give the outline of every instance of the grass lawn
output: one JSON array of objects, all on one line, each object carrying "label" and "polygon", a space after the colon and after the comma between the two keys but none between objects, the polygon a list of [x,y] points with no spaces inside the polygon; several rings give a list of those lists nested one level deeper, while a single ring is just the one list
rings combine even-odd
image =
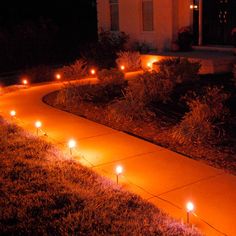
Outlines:
[{"label": "grass lawn", "polygon": [[0,118],[0,229],[1,235],[119,235],[201,235],[198,231],[180,223],[174,220],[153,205],[143,200],[138,196],[125,191],[119,186],[109,180],[98,175],[94,172],[72,160],[64,155],[51,144],[28,133],[15,125],[8,123]]}]

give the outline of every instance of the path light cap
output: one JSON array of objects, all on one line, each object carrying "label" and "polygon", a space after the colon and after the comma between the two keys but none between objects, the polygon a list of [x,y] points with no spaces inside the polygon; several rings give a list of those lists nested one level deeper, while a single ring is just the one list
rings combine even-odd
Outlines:
[{"label": "path light cap", "polygon": [[123,172],[123,167],[120,165],[119,164],[116,168],[116,174],[119,175]]},{"label": "path light cap", "polygon": [[36,120],[35,125],[36,128],[40,128],[42,126],[42,122],[41,121],[37,121]]},{"label": "path light cap", "polygon": [[186,208],[188,212],[192,212],[194,209],[194,204],[193,203],[189,201],[188,203],[187,201]]},{"label": "path light cap", "polygon": [[11,116],[15,116],[16,115],[16,111],[15,110],[11,110],[10,113]]},{"label": "path light cap", "polygon": [[70,139],[68,142],[69,149],[70,148],[74,148],[76,145],[76,141],[74,139]]}]

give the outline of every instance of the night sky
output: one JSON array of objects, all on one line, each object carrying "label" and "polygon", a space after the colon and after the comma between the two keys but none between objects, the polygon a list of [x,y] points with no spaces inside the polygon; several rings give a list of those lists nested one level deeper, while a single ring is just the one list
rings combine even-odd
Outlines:
[{"label": "night sky", "polygon": [[1,53],[0,58],[0,72],[12,69],[17,69],[23,67],[29,67],[38,64],[59,63],[72,60],[79,56],[81,47],[85,43],[96,41],[97,37],[97,31],[96,0],[77,0],[79,1],[58,2],[50,5],[39,1],[25,4],[17,4],[9,2],[8,5],[1,6],[0,11],[0,49]]}]

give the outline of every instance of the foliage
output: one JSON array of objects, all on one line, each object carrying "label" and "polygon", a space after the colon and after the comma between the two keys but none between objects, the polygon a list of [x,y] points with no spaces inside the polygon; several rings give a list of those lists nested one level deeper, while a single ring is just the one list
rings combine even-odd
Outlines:
[{"label": "foliage", "polygon": [[188,100],[187,102],[190,111],[185,114],[180,124],[175,127],[172,134],[173,138],[177,141],[182,144],[215,144],[218,142],[223,140],[225,133],[222,127],[223,123],[224,125],[225,118],[228,114],[228,109],[224,106],[225,101],[229,98],[229,95],[223,91],[223,88],[213,87],[208,87],[206,90],[204,95],[199,97],[200,96]]},{"label": "foliage", "polygon": [[192,50],[193,36],[192,30],[191,27],[187,26],[188,27],[183,27],[179,29],[178,34],[178,40],[177,40],[179,45],[180,51],[188,51]]},{"label": "foliage", "polygon": [[151,49],[148,43],[144,42],[140,42],[136,41],[138,42],[134,42],[131,48],[135,51],[139,51],[141,53],[147,53],[151,51]]},{"label": "foliage", "polygon": [[136,71],[141,69],[141,57],[139,52],[131,51],[122,51],[117,53],[118,58],[116,59],[116,63],[118,66],[119,69],[122,66],[124,66],[126,71]]},{"label": "foliage", "polygon": [[69,83],[65,85],[63,89],[59,91],[56,101],[58,105],[59,104],[69,107],[77,105],[83,101],[98,103],[107,103],[123,95],[122,91],[124,90],[127,85],[127,81],[124,78],[124,74],[116,69],[109,69],[111,70],[104,69],[98,73],[98,80],[99,80],[98,84],[88,84],[83,86],[81,85]]},{"label": "foliage", "polygon": [[163,76],[168,78],[172,80],[176,83],[182,83],[186,81],[190,81],[198,78],[198,73],[201,66],[198,62],[192,62],[188,60],[190,59],[184,58],[172,58],[170,59],[166,59],[159,61],[161,62],[157,62],[159,69],[159,73]]},{"label": "foliage", "polygon": [[64,66],[57,71],[62,74],[64,80],[65,79],[67,80],[72,79],[79,79],[87,74],[87,63],[86,61],[82,59],[78,59],[73,63],[67,66]]},{"label": "foliage", "polygon": [[25,70],[21,73],[20,78],[28,78],[30,82],[31,83],[42,82],[49,81],[53,78],[54,74],[54,69],[53,69],[49,66],[43,65],[39,65],[41,66],[36,66]]},{"label": "foliage", "polygon": [[177,235],[189,235],[196,236],[201,234],[195,229],[174,220],[150,203],[143,200],[138,196],[121,189],[118,185],[105,178],[100,176],[91,170],[70,159],[69,157],[64,155],[52,145],[25,132],[14,125],[8,124],[0,120],[0,195],[0,229],[1,235],[105,235],[168,235],[172,236]]},{"label": "foliage", "polygon": [[99,34],[99,39],[97,43],[90,44],[82,48],[81,49],[81,53],[84,58],[91,63],[91,64],[96,65],[101,68],[108,68],[113,67],[115,66],[115,62],[117,55],[116,55],[119,51],[123,51],[125,48],[126,43],[128,42],[129,36],[123,32],[116,32],[106,31],[102,30]]}]

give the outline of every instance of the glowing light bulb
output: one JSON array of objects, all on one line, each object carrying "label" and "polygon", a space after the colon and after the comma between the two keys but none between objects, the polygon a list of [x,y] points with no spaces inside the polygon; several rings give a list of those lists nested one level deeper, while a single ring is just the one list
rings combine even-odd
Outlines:
[{"label": "glowing light bulb", "polygon": [[96,74],[96,70],[95,69],[91,69],[90,72],[93,76],[94,75]]},{"label": "glowing light bulb", "polygon": [[10,113],[10,114],[12,117],[16,116],[16,111],[15,110],[11,110]]},{"label": "glowing light bulb", "polygon": [[125,70],[125,66],[123,65],[121,65],[120,68],[123,72]]},{"label": "glowing light bulb", "polygon": [[116,174],[119,175],[123,172],[123,167],[119,165],[116,167]]},{"label": "glowing light bulb", "polygon": [[192,202],[188,202],[186,205],[186,208],[188,212],[192,212],[194,209],[194,204]]},{"label": "glowing light bulb", "polygon": [[55,75],[56,79],[60,80],[61,79],[61,75],[58,73]]},{"label": "glowing light bulb", "polygon": [[28,83],[27,79],[23,79],[22,82],[23,85],[27,85]]},{"label": "glowing light bulb", "polygon": [[41,121],[37,121],[36,120],[35,125],[36,128],[40,128],[42,126],[42,122]]}]

